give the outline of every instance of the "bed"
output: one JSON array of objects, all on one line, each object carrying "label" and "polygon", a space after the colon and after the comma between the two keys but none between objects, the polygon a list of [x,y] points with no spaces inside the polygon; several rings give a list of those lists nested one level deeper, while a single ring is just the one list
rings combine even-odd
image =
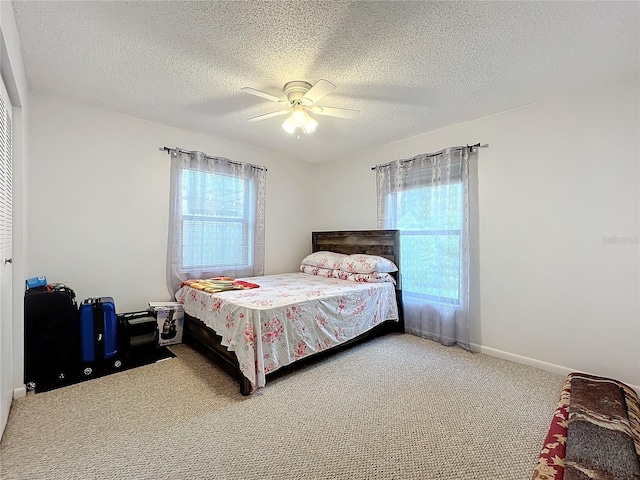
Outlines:
[{"label": "bed", "polygon": [[[240,382],[240,393],[245,396],[266,385],[269,378],[352,345],[386,333],[404,331],[401,310],[401,276],[399,271],[389,274],[394,277],[395,283],[362,283],[327,276],[299,272],[242,279],[247,282],[258,284],[260,288],[209,293],[184,285],[176,294],[176,299],[183,303],[185,312],[184,341],[194,346]],[[312,232],[312,252],[334,252],[347,255],[364,254],[384,257],[399,266],[399,232],[395,230],[362,230],[358,231],[340,231]]]}]

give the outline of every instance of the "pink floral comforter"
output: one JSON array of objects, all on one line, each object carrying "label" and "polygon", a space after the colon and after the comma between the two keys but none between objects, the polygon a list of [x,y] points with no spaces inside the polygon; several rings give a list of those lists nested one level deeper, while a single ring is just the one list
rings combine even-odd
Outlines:
[{"label": "pink floral comforter", "polygon": [[230,291],[211,294],[184,285],[176,294],[176,300],[184,304],[185,313],[201,320],[222,337],[222,344],[237,355],[241,371],[250,380],[253,390],[265,385],[265,375],[304,357],[342,343],[367,331],[382,321],[399,319],[394,286],[390,283],[361,283],[300,273],[282,274],[242,279],[259,285],[258,289]]}]

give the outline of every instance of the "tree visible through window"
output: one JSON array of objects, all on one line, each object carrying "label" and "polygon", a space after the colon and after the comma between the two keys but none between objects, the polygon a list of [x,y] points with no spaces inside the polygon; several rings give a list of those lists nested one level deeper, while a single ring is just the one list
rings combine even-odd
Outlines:
[{"label": "tree visible through window", "polygon": [[460,183],[446,185],[417,188],[395,193],[389,195],[390,209],[398,205],[396,228],[401,230],[401,249],[403,289],[406,293],[444,302],[458,304],[460,295],[460,267],[462,216],[462,187]]},{"label": "tree visible through window", "polygon": [[469,194],[470,158],[477,159],[477,147],[462,146],[448,148],[432,154],[422,154],[409,159],[398,160],[375,167],[376,171],[378,227],[400,230],[400,273],[405,331],[441,342],[445,345],[458,345],[469,349],[469,283],[470,259],[469,204],[474,201]]}]

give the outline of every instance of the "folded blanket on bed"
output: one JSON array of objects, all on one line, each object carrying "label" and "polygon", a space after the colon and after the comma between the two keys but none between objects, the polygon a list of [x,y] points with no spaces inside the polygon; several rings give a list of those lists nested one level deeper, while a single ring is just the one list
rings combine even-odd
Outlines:
[{"label": "folded blanket on bed", "polygon": [[204,291],[208,293],[215,293],[232,290],[259,288],[259,285],[229,277],[214,277],[207,279],[200,279],[186,280],[182,282],[181,286],[188,286],[192,288]]}]

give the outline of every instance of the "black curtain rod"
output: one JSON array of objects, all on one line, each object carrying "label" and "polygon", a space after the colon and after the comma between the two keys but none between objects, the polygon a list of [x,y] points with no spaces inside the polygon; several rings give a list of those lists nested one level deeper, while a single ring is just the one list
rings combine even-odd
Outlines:
[{"label": "black curtain rod", "polygon": [[[466,149],[470,151],[474,148],[487,148],[489,144],[481,145],[481,142],[473,145],[467,145],[463,147],[457,148],[453,151],[460,151]],[[404,163],[406,162],[413,161],[416,157],[420,157],[424,156],[428,158],[436,156],[442,154],[442,151],[436,153],[424,155],[420,154],[415,157],[407,159],[400,160],[400,163]],[[392,162],[387,163],[371,167],[371,170],[375,170],[379,168],[390,166]]]},{"label": "black curtain rod", "polygon": [[[243,162],[238,162],[230,160],[224,157],[214,157],[204,154],[204,157],[209,159],[216,160],[224,160],[230,163],[236,165],[246,165],[252,168],[267,171],[266,167],[255,165],[249,163]],[[190,154],[194,153],[193,151],[189,151],[178,148],[174,148],[163,146],[165,147],[159,147],[159,151],[166,151],[169,155],[173,151],[181,153]]]}]

